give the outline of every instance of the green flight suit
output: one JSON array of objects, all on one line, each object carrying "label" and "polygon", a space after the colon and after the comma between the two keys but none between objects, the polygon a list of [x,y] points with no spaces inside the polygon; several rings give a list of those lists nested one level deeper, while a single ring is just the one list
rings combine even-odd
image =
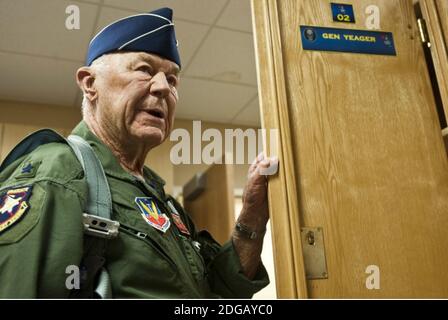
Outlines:
[{"label": "green flight suit", "polygon": [[[270,283],[265,269],[262,263],[255,278],[250,280],[244,276],[239,259],[231,241],[220,247],[207,232],[197,232],[191,220],[178,203],[173,202],[191,236],[182,233],[173,221],[171,210],[167,205],[168,198],[163,191],[164,181],[148,168],[144,169],[145,183],[139,180],[124,170],[109,149],[90,131],[85,123],[81,122],[72,133],[85,139],[92,147],[103,166],[111,191],[113,206],[112,219],[119,221],[121,225],[118,237],[107,242],[105,267],[110,274],[113,298],[248,298]],[[66,280],[71,273],[66,270],[69,265],[81,266],[85,238],[82,225],[82,213],[86,199],[87,189],[82,168],[70,147],[63,143],[49,143],[16,160],[0,173],[0,214],[11,214],[11,209],[7,209],[5,193],[29,187],[27,203],[28,207],[19,219],[0,231],[0,298],[60,298],[73,297],[73,289],[67,289]],[[171,226],[164,234],[146,222],[136,202],[136,197],[151,197],[162,211],[170,218]]]}]

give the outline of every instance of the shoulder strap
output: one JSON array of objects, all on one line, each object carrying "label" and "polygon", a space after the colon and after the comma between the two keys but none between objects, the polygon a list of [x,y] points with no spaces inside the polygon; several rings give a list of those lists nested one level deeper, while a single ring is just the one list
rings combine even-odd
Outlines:
[{"label": "shoulder strap", "polygon": [[[104,256],[107,242],[106,238],[110,238],[116,236],[119,224],[110,220],[112,209],[112,203],[110,191],[103,168],[99,160],[90,146],[85,140],[78,136],[71,135],[67,140],[62,136],[53,130],[49,129],[43,129],[35,132],[24,138],[7,156],[0,166],[0,172],[21,157],[30,153],[42,145],[55,142],[65,143],[70,146],[83,167],[88,186],[88,192],[87,201],[84,210],[89,214],[84,213],[84,225],[86,233],[85,239],[83,263],[87,269],[88,277],[94,279],[101,268],[95,292],[100,298],[112,298],[109,274],[103,267],[105,260]],[[106,227],[91,231],[85,221],[106,225]],[[112,234],[106,230],[113,229]],[[98,235],[103,239],[98,239]]]},{"label": "shoulder strap", "polygon": [[112,204],[110,191],[104,171],[101,164],[89,144],[81,137],[72,135],[68,137],[68,140],[56,132],[50,129],[43,129],[35,132],[24,138],[7,156],[0,166],[0,173],[13,162],[21,157],[30,153],[42,145],[55,142],[66,143],[70,146],[83,167],[88,186],[88,197],[85,211],[89,213],[103,218],[110,219],[112,208]]},{"label": "shoulder strap", "polygon": [[[111,221],[112,204],[112,200],[108,183],[101,163],[88,143],[81,137],[74,135],[69,135],[67,142],[72,148],[75,154],[83,167],[88,187],[88,198],[84,216],[85,228],[87,234],[85,238],[85,254],[83,258],[83,263],[87,271],[89,277],[95,276],[101,268],[95,292],[101,298],[112,298],[112,294],[109,275],[104,266],[107,241],[106,239],[116,236],[119,224],[115,221]],[[105,227],[99,228],[98,224],[104,224]],[[113,229],[113,235],[109,232]],[[88,293],[90,288],[86,288]],[[98,219],[94,217],[103,218]]]},{"label": "shoulder strap", "polygon": [[90,214],[98,216],[103,218],[110,219],[112,210],[112,201],[109,187],[102,165],[89,144],[81,137],[74,135],[69,135],[67,142],[72,148],[75,154],[83,167],[88,186],[88,199],[85,211]]}]

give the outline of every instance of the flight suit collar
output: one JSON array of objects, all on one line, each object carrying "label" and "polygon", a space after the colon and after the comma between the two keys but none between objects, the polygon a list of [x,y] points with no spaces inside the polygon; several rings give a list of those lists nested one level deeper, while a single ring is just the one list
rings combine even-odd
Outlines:
[{"label": "flight suit collar", "polygon": [[[81,121],[74,129],[71,134],[79,136],[86,140],[91,145],[100,161],[106,174],[122,180],[126,180],[134,183],[139,180],[134,176],[122,168],[118,160],[109,148],[89,129],[85,121]],[[150,182],[149,185],[156,189],[162,190],[165,184],[164,180],[146,166],[144,168],[144,177],[146,182]]]}]

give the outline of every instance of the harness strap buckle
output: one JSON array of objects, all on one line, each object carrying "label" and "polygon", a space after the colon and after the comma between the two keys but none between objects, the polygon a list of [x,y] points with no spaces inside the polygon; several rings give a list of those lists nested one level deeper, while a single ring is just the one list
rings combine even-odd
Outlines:
[{"label": "harness strap buckle", "polygon": [[119,222],[98,216],[85,213],[83,213],[83,220],[84,232],[85,234],[101,238],[110,239],[116,238],[118,235],[120,226]]}]

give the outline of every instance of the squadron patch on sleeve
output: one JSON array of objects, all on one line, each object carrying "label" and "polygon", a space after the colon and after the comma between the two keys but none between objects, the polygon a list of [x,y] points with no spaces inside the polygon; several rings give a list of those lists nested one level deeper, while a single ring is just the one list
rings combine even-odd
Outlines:
[{"label": "squadron patch on sleeve", "polygon": [[15,223],[26,213],[30,206],[28,200],[31,196],[32,186],[27,186],[25,187],[11,189],[7,190],[0,194],[0,232],[1,232],[13,225]]},{"label": "squadron patch on sleeve", "polygon": [[162,213],[156,203],[152,198],[148,197],[136,197],[135,200],[136,204],[137,204],[142,216],[147,223],[153,227],[165,233],[170,227],[170,221],[166,214]]}]

